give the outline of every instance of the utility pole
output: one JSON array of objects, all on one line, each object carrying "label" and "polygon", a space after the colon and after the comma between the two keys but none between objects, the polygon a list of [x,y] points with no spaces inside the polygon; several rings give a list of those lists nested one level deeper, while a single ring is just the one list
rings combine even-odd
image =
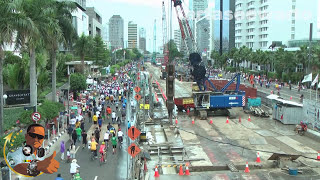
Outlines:
[{"label": "utility pole", "polygon": [[67,98],[68,110],[67,108],[68,111],[69,121],[71,117],[70,116],[70,110],[69,103],[70,99],[69,95],[70,91],[70,76],[71,72],[70,74],[70,68],[68,64],[68,91]]},{"label": "utility pole", "polygon": [[313,27],[313,23],[310,23],[310,27],[309,40],[309,48],[308,61],[307,74],[312,73],[311,67],[310,66],[312,51],[311,52],[312,46],[312,39]]}]

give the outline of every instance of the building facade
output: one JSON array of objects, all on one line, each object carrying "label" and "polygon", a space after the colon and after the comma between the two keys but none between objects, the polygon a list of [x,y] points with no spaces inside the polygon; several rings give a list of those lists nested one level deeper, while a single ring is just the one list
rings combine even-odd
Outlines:
[{"label": "building facade", "polygon": [[111,49],[119,48],[123,48],[124,46],[124,21],[120,15],[113,15],[109,20],[109,40],[111,47]]},{"label": "building facade", "polygon": [[79,37],[80,36],[83,34],[86,35],[89,35],[89,18],[87,14],[85,13],[86,11],[86,0],[68,0],[76,3],[77,8],[76,10],[72,12],[72,23]]},{"label": "building facade", "polygon": [[98,35],[98,36],[102,36],[102,18],[101,16],[94,7],[87,7],[86,12],[89,18],[89,35],[94,37]]},{"label": "building facade", "polygon": [[[222,39],[222,49],[224,52],[229,50],[235,47],[235,19],[233,18],[227,19],[225,15],[230,13],[227,12],[229,12],[234,13],[235,11],[235,1],[237,0],[224,0],[223,3],[223,19],[222,24],[223,22]],[[220,47],[220,20],[215,18],[214,23],[214,31],[213,29],[214,38],[212,46],[213,46],[214,50],[219,51]],[[215,10],[216,12],[220,12],[220,0],[216,0],[215,3]]]},{"label": "building facade", "polygon": [[139,48],[144,54],[146,51],[146,32],[145,28],[140,28],[139,31]]},{"label": "building facade", "polygon": [[178,50],[181,51],[181,40],[182,42],[181,36],[181,32],[178,28],[177,30],[174,30],[174,41],[176,45]]},{"label": "building facade", "polygon": [[289,41],[298,40],[307,40],[309,36],[310,23],[313,23],[313,38],[319,38],[319,26],[318,22],[320,22],[319,8],[320,4],[318,0],[310,0],[306,1],[302,0],[251,0],[249,1],[237,0],[235,5],[236,9],[235,19],[235,44],[237,48],[244,46],[255,49],[264,49],[268,48],[273,44],[284,45],[288,46]]},{"label": "building facade", "polygon": [[198,50],[199,53],[203,53],[207,52],[210,48],[210,15],[211,14],[207,13],[208,9],[208,0],[190,0],[189,4],[190,8],[189,8],[192,12],[192,18],[190,22],[196,43],[197,48],[192,51]]},{"label": "building facade", "polygon": [[137,28],[137,24],[135,24],[131,21],[129,21],[128,26],[128,49],[138,48],[137,43],[138,43],[137,40],[137,35],[138,33]]}]

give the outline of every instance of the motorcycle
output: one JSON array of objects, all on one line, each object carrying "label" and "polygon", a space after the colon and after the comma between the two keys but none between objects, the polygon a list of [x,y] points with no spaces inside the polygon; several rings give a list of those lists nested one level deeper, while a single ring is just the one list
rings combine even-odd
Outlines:
[{"label": "motorcycle", "polygon": [[305,124],[299,124],[301,125],[296,125],[295,132],[300,135],[303,136],[307,130],[307,125]]}]

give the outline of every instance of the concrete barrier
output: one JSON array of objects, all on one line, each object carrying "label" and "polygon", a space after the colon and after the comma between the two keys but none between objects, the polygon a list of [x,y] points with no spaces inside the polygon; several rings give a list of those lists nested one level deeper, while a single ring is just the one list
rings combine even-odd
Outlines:
[{"label": "concrete barrier", "polygon": [[316,131],[310,129],[309,128],[305,134],[305,136],[310,138],[318,142],[320,142],[320,133]]}]

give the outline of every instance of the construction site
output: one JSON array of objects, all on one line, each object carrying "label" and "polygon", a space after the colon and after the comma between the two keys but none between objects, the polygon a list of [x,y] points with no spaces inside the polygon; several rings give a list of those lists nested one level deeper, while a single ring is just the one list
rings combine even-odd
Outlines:
[{"label": "construction site", "polygon": [[[290,99],[285,95],[281,97],[276,95],[272,92],[258,89],[241,83],[241,73],[230,74],[224,73],[222,77],[209,80],[205,66],[194,42],[194,38],[183,9],[181,0],[172,0],[177,15],[182,37],[188,50],[189,62],[187,67],[170,60],[168,45],[164,43],[163,58],[162,62],[144,62],[141,72],[148,72],[150,84],[149,94],[153,95],[153,104],[147,112],[138,111],[138,124],[146,134],[146,139],[141,146],[145,154],[145,161],[141,168],[144,179],[221,179],[226,180],[231,179],[278,180],[305,179],[320,179],[320,133],[310,130],[297,131],[300,122],[304,121],[302,104],[298,102],[289,95]],[[167,36],[166,13],[163,5],[163,27],[164,41],[167,42]]]}]

